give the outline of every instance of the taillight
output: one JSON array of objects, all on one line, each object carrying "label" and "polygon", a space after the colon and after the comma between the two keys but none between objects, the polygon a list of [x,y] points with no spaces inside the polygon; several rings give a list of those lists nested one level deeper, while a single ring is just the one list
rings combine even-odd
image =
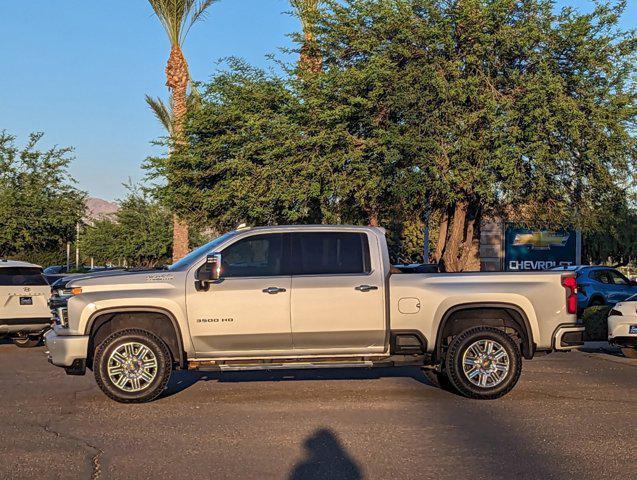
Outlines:
[{"label": "taillight", "polygon": [[570,314],[577,314],[577,282],[576,277],[572,276],[563,276],[561,281],[562,285],[566,290],[566,300],[567,312]]}]

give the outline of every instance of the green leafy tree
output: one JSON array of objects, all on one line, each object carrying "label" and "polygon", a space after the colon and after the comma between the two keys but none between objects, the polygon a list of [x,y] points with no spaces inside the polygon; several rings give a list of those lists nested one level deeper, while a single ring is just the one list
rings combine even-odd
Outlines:
[{"label": "green leafy tree", "polygon": [[[494,216],[535,227],[554,228],[573,226],[592,232],[603,228],[603,216],[632,185],[635,162],[635,89],[630,77],[635,73],[635,34],[617,29],[624,4],[598,4],[594,11],[584,15],[568,9],[555,14],[553,2],[542,0],[455,0],[326,0],[303,19],[303,29],[311,31],[312,55],[322,63],[308,76],[308,61],[300,61],[281,76],[269,75],[236,61],[205,85],[201,109],[189,115],[184,134],[189,148],[176,154],[174,163],[150,162],[149,167],[170,180],[164,194],[181,209],[201,212],[200,222],[231,227],[239,223],[355,223],[387,226],[394,247],[407,249],[409,258],[416,256],[424,212],[437,221],[434,260],[450,271],[476,268],[481,219]],[[296,37],[302,54],[308,38],[301,34]]]},{"label": "green leafy tree", "polygon": [[436,258],[447,271],[477,267],[477,243],[480,222],[485,214],[545,227],[576,226],[586,229],[598,228],[604,211],[631,180],[635,161],[635,140],[630,130],[635,118],[635,89],[629,78],[635,70],[635,33],[619,31],[616,24],[625,4],[601,4],[589,15],[567,10],[554,14],[552,2],[539,0],[481,2],[477,1],[393,0],[389,1],[351,0],[327,2],[328,8],[318,19],[318,43],[322,48],[326,75],[338,78],[326,92],[341,105],[354,104],[346,126],[361,146],[358,175],[352,175],[354,199],[366,212],[391,212],[394,204],[416,212],[427,205],[441,213]]},{"label": "green leafy tree", "polygon": [[602,222],[602,229],[592,231],[583,236],[583,260],[593,264],[611,264],[617,266],[625,266],[631,263],[637,264],[637,209],[629,204],[620,196],[617,200],[616,204],[609,209],[605,218]]},{"label": "green leafy tree", "polygon": [[131,186],[128,195],[119,202],[120,209],[112,218],[99,220],[92,225],[86,227],[81,239],[81,252],[86,259],[92,257],[99,263],[120,264],[124,259],[129,266],[153,267],[170,261],[172,242],[172,225],[171,214],[155,200],[142,190]]},{"label": "green leafy tree", "polygon": [[32,134],[24,147],[20,148],[15,143],[15,137],[2,131],[0,138],[0,256],[31,261],[43,264],[58,263],[64,260],[66,242],[74,239],[76,226],[85,212],[85,193],[74,187],[74,179],[68,174],[68,167],[72,160],[71,153],[73,149],[53,147],[47,150],[38,150],[38,144],[43,137],[42,133]]}]

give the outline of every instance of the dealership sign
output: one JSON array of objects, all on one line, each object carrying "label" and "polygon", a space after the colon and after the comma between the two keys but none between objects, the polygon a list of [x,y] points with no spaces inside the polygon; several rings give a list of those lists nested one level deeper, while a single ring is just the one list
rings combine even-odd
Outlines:
[{"label": "dealership sign", "polygon": [[544,270],[559,266],[567,266],[577,264],[578,248],[579,241],[577,232],[573,230],[561,231],[543,231],[520,228],[509,226],[505,233],[505,271]]}]

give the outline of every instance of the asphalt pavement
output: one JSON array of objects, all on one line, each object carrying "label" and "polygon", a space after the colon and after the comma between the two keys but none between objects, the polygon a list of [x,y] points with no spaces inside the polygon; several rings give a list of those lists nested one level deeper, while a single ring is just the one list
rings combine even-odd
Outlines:
[{"label": "asphalt pavement", "polygon": [[214,373],[175,372],[167,394],[150,405],[121,405],[110,400],[98,390],[91,374],[73,378],[46,362],[45,348],[21,349],[4,342],[0,347],[0,478],[119,479],[167,478],[254,479],[496,479],[637,479],[637,362],[600,352],[554,354],[525,362],[520,383],[507,397],[493,401],[471,401],[432,386],[416,368]]}]

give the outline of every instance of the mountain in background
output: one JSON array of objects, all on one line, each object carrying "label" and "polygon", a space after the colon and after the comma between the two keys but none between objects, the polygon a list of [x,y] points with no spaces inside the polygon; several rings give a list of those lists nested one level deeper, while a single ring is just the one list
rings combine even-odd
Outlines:
[{"label": "mountain in background", "polygon": [[85,222],[90,223],[96,220],[106,219],[113,216],[119,210],[119,206],[116,203],[97,198],[89,197],[86,201],[86,211]]}]

